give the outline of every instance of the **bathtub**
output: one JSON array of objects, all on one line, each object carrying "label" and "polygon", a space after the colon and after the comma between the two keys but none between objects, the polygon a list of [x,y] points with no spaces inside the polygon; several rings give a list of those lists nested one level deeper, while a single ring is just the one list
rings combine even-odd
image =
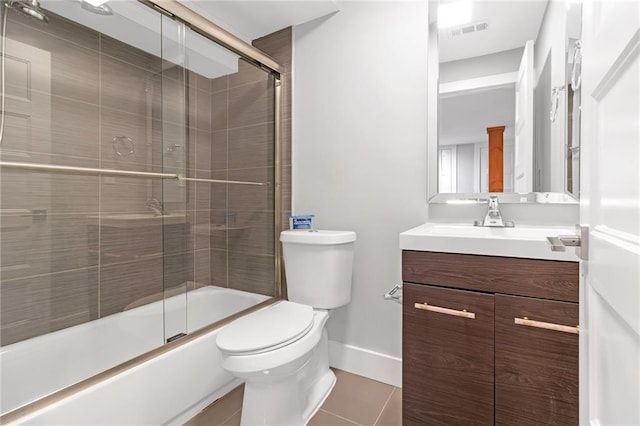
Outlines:
[{"label": "bathtub", "polygon": [[[120,313],[3,347],[0,351],[0,407],[4,413],[94,375],[162,345],[166,338],[185,331],[191,332],[266,300],[266,296],[225,288],[206,286],[181,295],[139,306]],[[216,330],[111,378],[24,419],[31,424],[171,424],[185,420],[233,385],[235,380],[220,367],[221,358],[215,343]]]}]

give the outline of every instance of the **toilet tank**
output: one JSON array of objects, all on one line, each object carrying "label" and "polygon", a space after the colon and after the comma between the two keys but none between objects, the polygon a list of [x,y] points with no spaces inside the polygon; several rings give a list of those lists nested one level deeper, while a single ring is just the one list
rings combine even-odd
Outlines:
[{"label": "toilet tank", "polygon": [[283,231],[280,236],[283,248],[283,252],[288,298],[291,301],[323,309],[332,309],[348,304],[351,298],[351,291],[354,247],[356,236],[355,232],[349,231],[319,231]]}]

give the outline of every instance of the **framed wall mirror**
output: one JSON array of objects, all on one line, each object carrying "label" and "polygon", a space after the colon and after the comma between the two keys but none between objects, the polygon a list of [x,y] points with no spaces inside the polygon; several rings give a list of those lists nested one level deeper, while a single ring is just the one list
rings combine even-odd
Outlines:
[{"label": "framed wall mirror", "polygon": [[498,194],[502,202],[576,203],[579,198],[580,43],[581,21],[581,4],[579,0],[535,0],[512,2],[485,0],[440,0],[431,3],[429,62],[429,182],[429,201],[437,203],[485,198],[490,194]]}]

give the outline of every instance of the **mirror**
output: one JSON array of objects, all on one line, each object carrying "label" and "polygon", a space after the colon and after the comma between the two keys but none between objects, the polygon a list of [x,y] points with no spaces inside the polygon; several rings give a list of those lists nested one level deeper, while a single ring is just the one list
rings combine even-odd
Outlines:
[{"label": "mirror", "polygon": [[580,46],[581,6],[579,1],[536,0],[512,2],[499,1],[441,0],[432,3],[432,21],[430,25],[430,99],[437,98],[437,104],[430,105],[429,128],[429,202],[445,202],[469,198],[484,198],[490,193],[499,193],[501,201],[516,202],[576,203],[579,196],[579,121],[580,101],[579,78]]}]

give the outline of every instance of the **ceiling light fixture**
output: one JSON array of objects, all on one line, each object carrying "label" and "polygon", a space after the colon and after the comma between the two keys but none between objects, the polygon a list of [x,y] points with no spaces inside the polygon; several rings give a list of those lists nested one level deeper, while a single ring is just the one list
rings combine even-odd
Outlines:
[{"label": "ceiling light fixture", "polygon": [[441,29],[467,24],[472,21],[472,0],[458,0],[439,4],[438,10],[438,28]]}]

